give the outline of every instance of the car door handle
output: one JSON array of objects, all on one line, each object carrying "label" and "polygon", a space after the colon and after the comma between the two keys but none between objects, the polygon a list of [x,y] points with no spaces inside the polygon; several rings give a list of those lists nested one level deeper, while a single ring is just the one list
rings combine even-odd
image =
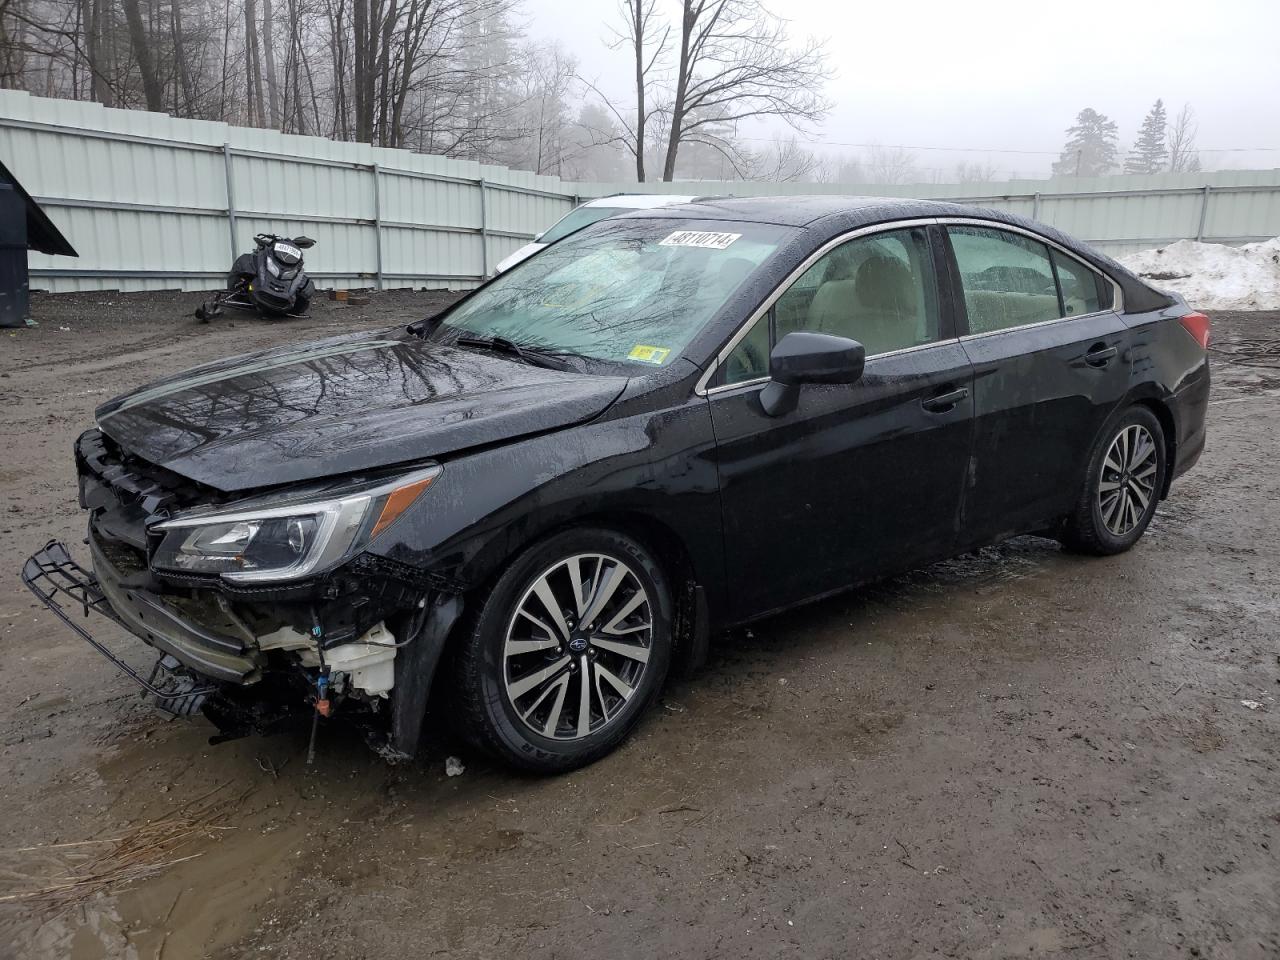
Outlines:
[{"label": "car door handle", "polygon": [[949,411],[969,396],[969,388],[962,387],[921,400],[921,407],[928,412],[941,413]]},{"label": "car door handle", "polygon": [[1085,362],[1092,367],[1105,367],[1111,360],[1117,356],[1118,352],[1117,347],[1095,347],[1087,352],[1085,356]]}]

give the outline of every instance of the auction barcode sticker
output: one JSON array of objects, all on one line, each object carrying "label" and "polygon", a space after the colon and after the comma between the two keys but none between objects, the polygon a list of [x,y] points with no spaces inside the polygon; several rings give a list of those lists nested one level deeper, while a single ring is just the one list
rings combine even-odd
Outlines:
[{"label": "auction barcode sticker", "polygon": [[737,233],[707,232],[697,231],[675,231],[660,241],[660,245],[684,246],[724,250],[743,235]]}]

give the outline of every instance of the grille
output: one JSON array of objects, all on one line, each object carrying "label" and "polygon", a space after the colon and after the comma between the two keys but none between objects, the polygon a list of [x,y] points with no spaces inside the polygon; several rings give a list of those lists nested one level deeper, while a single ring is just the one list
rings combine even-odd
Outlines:
[{"label": "grille", "polygon": [[137,508],[148,517],[203,503],[215,502],[219,499],[216,493],[206,489],[179,475],[126,454],[116,443],[95,428],[81,435],[76,444],[77,468],[81,478],[81,505],[91,510],[114,505]]}]

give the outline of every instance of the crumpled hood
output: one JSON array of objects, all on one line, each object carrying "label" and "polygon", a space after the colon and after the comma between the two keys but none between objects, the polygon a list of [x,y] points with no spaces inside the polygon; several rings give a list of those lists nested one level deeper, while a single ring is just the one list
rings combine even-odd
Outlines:
[{"label": "crumpled hood", "polygon": [[97,409],[98,427],[129,453],[219,490],[230,492],[307,480],[448,455],[456,451],[585,422],[603,412],[621,393],[627,378],[544,369],[490,353],[429,343],[405,331],[347,336],[233,358],[196,368],[112,400]]}]

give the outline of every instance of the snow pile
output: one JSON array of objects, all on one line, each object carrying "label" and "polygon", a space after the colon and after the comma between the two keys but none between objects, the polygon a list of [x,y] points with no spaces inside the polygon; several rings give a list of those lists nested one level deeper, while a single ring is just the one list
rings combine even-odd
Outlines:
[{"label": "snow pile", "polygon": [[1121,258],[1122,263],[1153,286],[1182,294],[1193,308],[1208,310],[1280,310],[1280,236],[1267,241],[1237,246],[1182,240],[1161,248],[1143,251]]}]

